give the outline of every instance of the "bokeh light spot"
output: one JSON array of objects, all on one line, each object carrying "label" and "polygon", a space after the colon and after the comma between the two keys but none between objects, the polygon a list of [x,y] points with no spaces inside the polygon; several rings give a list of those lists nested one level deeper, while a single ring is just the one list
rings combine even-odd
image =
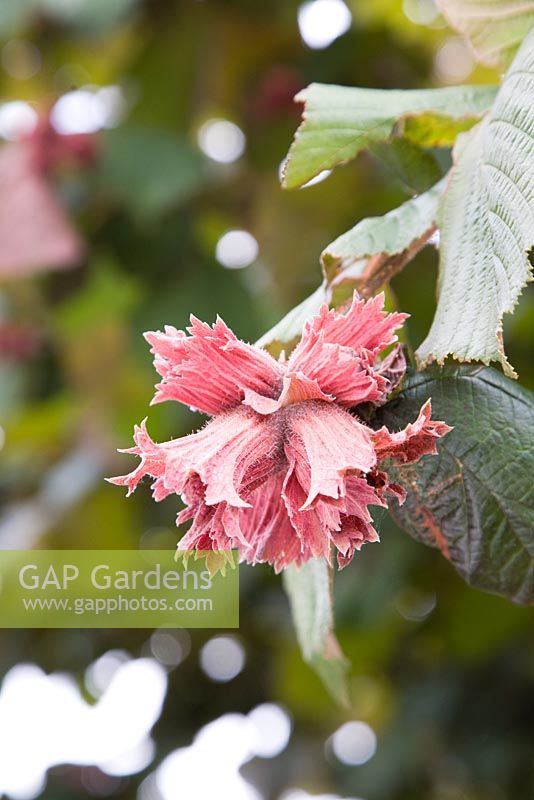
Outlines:
[{"label": "bokeh light spot", "polygon": [[3,47],[1,56],[2,64],[6,72],[13,78],[20,80],[28,80],[39,72],[41,65],[41,55],[39,50],[32,42],[20,39],[11,39]]},{"label": "bokeh light spot", "polygon": [[9,140],[17,140],[24,136],[31,134],[37,125],[38,117],[37,113],[28,102],[21,101],[12,101],[4,103],[0,107],[0,136]]},{"label": "bokeh light spot", "polygon": [[412,22],[419,25],[429,25],[437,19],[439,12],[433,0],[403,0],[403,11],[407,18]]},{"label": "bokeh light spot", "polygon": [[352,766],[358,766],[364,764],[372,758],[376,751],[377,742],[375,733],[369,725],[361,721],[350,721],[342,725],[333,735],[329,741],[333,752],[336,757],[341,763]]},{"label": "bokeh light spot", "polygon": [[204,645],[200,653],[200,661],[201,667],[207,676],[212,680],[216,682],[228,682],[235,678],[242,670],[245,664],[245,654],[244,649],[238,640],[230,636],[219,636],[213,638]]},{"label": "bokeh light spot", "polygon": [[132,657],[124,650],[110,650],[95,661],[87,668],[85,675],[85,682],[87,690],[96,698],[100,697],[107,689],[118,669]]},{"label": "bokeh light spot", "polygon": [[474,68],[475,63],[471,54],[467,46],[460,37],[451,37],[443,44],[436,54],[434,62],[434,70],[437,78],[445,83],[450,84],[461,83],[468,77]]},{"label": "bokeh light spot", "polygon": [[95,90],[87,88],[74,90],[66,93],[59,98],[53,107],[50,116],[52,125],[59,134],[89,134],[105,128],[111,128],[118,124],[124,108],[124,100],[120,88],[116,86],[108,86]]},{"label": "bokeh light spot", "polygon": [[237,229],[228,231],[218,240],[215,254],[218,262],[223,266],[229,269],[240,269],[248,266],[255,261],[259,253],[259,249],[257,241],[249,232]]},{"label": "bokeh light spot", "polygon": [[285,749],[290,739],[292,727],[291,718],[283,708],[273,703],[265,703],[256,707],[248,714],[248,718],[252,724],[255,733],[254,740],[252,745],[255,755],[265,758],[275,757]]},{"label": "bokeh light spot", "polygon": [[197,139],[200,149],[210,158],[221,163],[230,163],[235,161],[243,154],[246,144],[246,139],[242,130],[234,123],[225,119],[209,119],[198,130]]},{"label": "bokeh light spot", "polygon": [[162,664],[167,667],[172,668],[178,665],[186,658],[190,651],[191,642],[189,634],[185,631],[178,630],[171,632],[159,630],[153,633],[150,639],[150,648],[153,656]]},{"label": "bokeh light spot", "polygon": [[350,10],[342,0],[311,0],[302,4],[298,11],[298,23],[301,36],[304,41],[310,48],[317,49],[326,48],[336,39],[347,31],[351,27],[352,17]]}]

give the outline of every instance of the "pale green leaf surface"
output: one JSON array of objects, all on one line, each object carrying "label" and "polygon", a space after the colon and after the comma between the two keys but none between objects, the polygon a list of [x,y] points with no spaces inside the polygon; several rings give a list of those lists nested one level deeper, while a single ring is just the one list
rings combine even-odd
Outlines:
[{"label": "pale green leaf surface", "polygon": [[303,657],[315,670],[332,696],[340,703],[348,704],[348,692],[346,680],[347,663],[340,650],[333,633],[333,609],[329,567],[324,559],[313,559],[298,568],[292,565],[283,571],[284,587],[289,598],[293,620]]},{"label": "pale green leaf surface", "polygon": [[451,26],[465,36],[479,61],[489,66],[508,66],[520,44],[534,24],[534,0],[436,0],[437,5]]},{"label": "pale green leaf surface", "polygon": [[330,169],[353,158],[363,149],[373,143],[387,140],[394,132],[395,125],[407,115],[415,115],[425,113],[436,113],[450,117],[479,116],[491,106],[496,90],[494,86],[467,86],[420,90],[379,90],[318,84],[312,84],[297,95],[296,100],[304,103],[303,121],[296,134],[285,164],[283,175],[283,184],[287,189],[301,186],[323,170]]},{"label": "pale green leaf surface", "polygon": [[423,364],[435,360],[441,363],[449,354],[462,361],[481,360],[484,364],[499,359],[508,375],[514,374],[505,357],[502,345],[502,316],[512,311],[530,275],[528,251],[534,242],[534,31],[529,34],[505,78],[491,112],[475,129],[461,138],[456,149],[455,162],[439,214],[438,222],[441,237],[437,311],[429,335],[418,350],[418,357]]},{"label": "pale green leaf surface", "polygon": [[363,219],[350,230],[336,239],[322,252],[322,262],[328,276],[332,276],[335,272],[351,267],[351,277],[357,280],[364,272],[367,266],[369,257],[376,255],[384,256],[383,264],[387,264],[389,257],[406,253],[408,259],[410,249],[417,241],[430,236],[436,219],[439,202],[445,186],[445,178],[426,192],[406,202],[382,216]]}]

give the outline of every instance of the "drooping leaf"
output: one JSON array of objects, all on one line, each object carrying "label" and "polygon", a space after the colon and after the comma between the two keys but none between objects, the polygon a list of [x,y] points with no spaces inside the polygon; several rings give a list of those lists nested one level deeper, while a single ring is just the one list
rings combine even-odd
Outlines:
[{"label": "drooping leaf", "polygon": [[333,632],[333,613],[330,569],[324,559],[315,559],[307,562],[299,568],[292,566],[283,571],[283,584],[289,598],[293,620],[303,657],[315,670],[332,696],[343,705],[348,705],[347,671],[348,666]]},{"label": "drooping leaf", "polygon": [[296,96],[296,101],[304,103],[303,120],[288,154],[283,174],[283,184],[285,188],[294,188],[302,185],[325,169],[330,169],[355,157],[360,151],[373,143],[386,141],[394,134],[395,126],[407,115],[417,115],[431,112],[454,118],[478,117],[490,107],[497,88],[490,86],[474,86],[452,87],[429,90],[377,90],[318,84],[312,84]]},{"label": "drooping leaf", "polygon": [[534,3],[530,0],[436,0],[437,5],[451,26],[464,35],[471,46],[478,60],[489,66],[508,66],[518,47],[534,24]]},{"label": "drooping leaf", "polygon": [[385,424],[392,430],[398,430],[415,419],[423,402],[430,397],[432,402],[432,417],[455,427],[438,443],[438,456],[423,457],[417,464],[387,468],[408,492],[405,504],[391,509],[397,523],[415,538],[439,549],[468,583],[483,590],[503,595],[519,603],[534,603],[534,395],[492,368],[477,366],[452,366],[444,368],[434,367],[408,378],[401,393],[377,413],[373,425]]},{"label": "drooping leaf", "polygon": [[406,189],[413,194],[418,194],[426,191],[439,181],[446,170],[443,170],[433,154],[406,138],[402,137],[372,144],[369,149],[371,153],[388,172],[388,177],[393,177]]},{"label": "drooping leaf", "polygon": [[506,373],[513,376],[514,372],[506,360],[502,344],[502,316],[512,311],[530,275],[528,250],[534,243],[534,30],[525,41],[504,80],[491,112],[474,130],[462,136],[455,150],[455,162],[438,217],[441,240],[437,311],[429,334],[417,352],[422,364],[435,359],[441,363],[449,353],[459,360],[501,361]]},{"label": "drooping leaf", "polygon": [[256,342],[256,346],[267,348],[276,357],[287,346],[292,344],[300,337],[305,322],[313,317],[324,303],[328,303],[330,299],[330,291],[326,285],[322,284],[312,294],[286,314],[283,318]]},{"label": "drooping leaf", "polygon": [[426,242],[434,230],[439,201],[445,186],[445,178],[428,191],[408,201],[381,217],[366,218],[329,245],[322,254],[322,263],[327,278],[331,280],[342,271],[362,293],[372,293],[387,281],[412,258]]},{"label": "drooping leaf", "polygon": [[339,237],[324,250],[321,256],[322,267],[325,280],[318,289],[292,310],[279,322],[256,342],[257,346],[264,347],[277,357],[283,349],[290,350],[300,336],[305,322],[313,317],[324,303],[335,306],[347,300],[347,292],[356,289],[364,296],[369,296],[392,278],[426,243],[434,230],[438,204],[445,185],[444,178],[428,191],[410,200],[383,216],[361,220],[355,227]]}]

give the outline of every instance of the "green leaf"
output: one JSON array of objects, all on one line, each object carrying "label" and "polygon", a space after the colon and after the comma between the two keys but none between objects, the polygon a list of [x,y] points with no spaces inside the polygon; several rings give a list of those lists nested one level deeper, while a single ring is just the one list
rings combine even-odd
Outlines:
[{"label": "green leaf", "polygon": [[392,430],[398,430],[415,419],[422,404],[430,397],[432,401],[432,417],[455,427],[438,443],[438,455],[425,457],[415,464],[387,469],[408,492],[404,506],[390,508],[396,521],[416,539],[440,549],[466,582],[478,588],[505,596],[519,603],[534,602],[534,441],[534,394],[489,367],[471,366],[433,367],[408,379],[401,393],[377,413],[372,425],[386,425]]},{"label": "green leaf", "polygon": [[534,24],[534,3],[528,0],[436,0],[437,5],[451,26],[465,36],[472,48],[477,59],[488,66],[508,66],[520,44]]},{"label": "green leaf", "polygon": [[388,171],[394,177],[412,194],[418,194],[427,190],[443,176],[444,171],[433,154],[406,138],[394,138],[389,141],[375,143],[370,146],[370,151]]},{"label": "green leaf", "polygon": [[439,201],[445,187],[445,178],[428,191],[408,201],[381,217],[366,218],[329,245],[322,254],[322,264],[327,277],[330,281],[341,272],[345,272],[360,291],[364,288],[371,293],[386,282],[410,260],[426,242],[434,230]]},{"label": "green leaf", "polygon": [[321,259],[325,280],[321,286],[259,339],[255,345],[268,349],[276,358],[283,350],[290,350],[300,336],[305,322],[317,314],[323,303],[336,305],[336,300],[346,300],[345,295],[337,298],[333,290],[338,287],[356,289],[365,296],[370,295],[391,279],[425,244],[435,229],[435,221],[439,200],[446,184],[444,178],[428,191],[408,201],[381,217],[366,218],[333,242],[322,252]]},{"label": "green leaf", "polygon": [[303,657],[315,670],[334,699],[343,705],[348,705],[347,662],[342,654],[333,632],[333,613],[330,569],[324,559],[315,559],[307,562],[299,568],[291,566],[284,570],[283,575],[284,587],[288,595],[297,636]]},{"label": "green leaf", "polygon": [[283,184],[286,189],[301,186],[325,169],[330,169],[354,158],[360,151],[373,143],[386,141],[394,134],[395,126],[407,115],[417,115],[430,112],[437,113],[453,118],[480,115],[490,107],[497,88],[490,86],[469,86],[424,90],[377,90],[318,84],[312,84],[296,96],[296,101],[304,103],[303,121],[296,134],[285,164],[283,175]]},{"label": "green leaf", "polygon": [[472,116],[453,118],[438,113],[428,113],[420,115],[407,116],[400,121],[395,130],[395,134],[421,147],[435,148],[440,147],[452,147],[458,135],[469,130],[476,124],[478,117]]},{"label": "green leaf", "polygon": [[516,375],[505,357],[502,342],[502,316],[512,311],[530,275],[528,251],[534,242],[534,30],[526,39],[504,80],[491,112],[472,132],[461,136],[454,155],[455,162],[438,218],[441,239],[437,310],[429,335],[416,353],[423,364],[435,359],[441,364],[448,354],[461,361],[479,360],[485,363],[498,359],[509,376]]},{"label": "green leaf", "polygon": [[295,307],[257,341],[255,346],[267,348],[273,355],[278,356],[283,349],[295,343],[300,336],[305,322],[317,314],[321,306],[330,301],[330,290],[323,284],[301,303]]},{"label": "green leaf", "polygon": [[100,189],[113,198],[125,204],[133,214],[141,218],[150,219],[164,212],[174,205],[187,199],[200,185],[203,179],[202,164],[199,155],[185,142],[173,135],[159,129],[139,126],[126,126],[106,132],[104,142],[98,177]]}]

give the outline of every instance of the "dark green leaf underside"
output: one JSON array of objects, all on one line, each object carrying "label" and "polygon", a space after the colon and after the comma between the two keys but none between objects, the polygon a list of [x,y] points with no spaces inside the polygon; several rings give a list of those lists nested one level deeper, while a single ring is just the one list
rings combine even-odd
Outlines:
[{"label": "dark green leaf underside", "polygon": [[408,493],[406,504],[392,511],[397,522],[415,538],[440,549],[467,582],[481,589],[503,595],[519,603],[534,602],[534,395],[489,367],[463,366],[429,369],[408,379],[402,392],[376,415],[376,423],[397,430],[415,419],[421,405],[428,397],[432,398],[433,418],[445,421],[455,428],[439,443],[439,456],[424,457],[418,464],[395,468],[392,472]]}]

